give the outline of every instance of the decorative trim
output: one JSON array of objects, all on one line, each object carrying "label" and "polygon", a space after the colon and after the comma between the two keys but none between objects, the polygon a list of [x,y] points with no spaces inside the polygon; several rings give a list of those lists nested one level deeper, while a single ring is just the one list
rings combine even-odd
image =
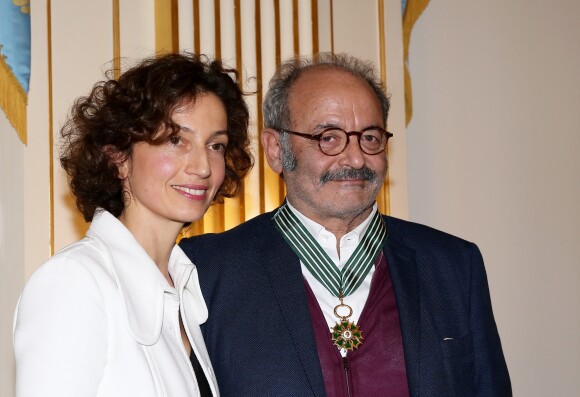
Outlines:
[{"label": "decorative trim", "polygon": [[[256,74],[258,83],[262,85],[257,87],[256,93],[257,111],[256,115],[257,119],[256,121],[258,140],[258,173],[259,195],[259,207],[260,213],[265,213],[265,160],[260,135],[263,128],[263,116],[262,111],[263,93],[266,85],[262,82],[263,75],[262,58],[261,25],[261,0],[255,0],[255,18],[254,16],[255,34],[256,62]],[[279,29],[274,29],[277,31],[276,36],[276,46],[278,49],[279,37]]]},{"label": "decorative trim", "polygon": [[8,120],[16,131],[22,143],[27,144],[27,94],[14,75],[9,65],[5,62],[4,58],[0,53],[0,106],[3,110]]},{"label": "decorative trim", "polygon": [[280,15],[280,7],[279,0],[274,0],[274,9],[275,31],[275,40],[276,44],[275,49],[275,62],[277,68],[280,65],[281,61],[281,38]]},{"label": "decorative trim", "polygon": [[299,23],[299,9],[298,0],[292,0],[292,4],[293,26],[293,50],[295,56],[300,55],[300,46]]},{"label": "decorative trim", "polygon": [[157,53],[177,52],[179,47],[178,33],[177,0],[155,0],[155,44]]},{"label": "decorative trim", "polygon": [[408,0],[403,16],[403,39],[404,61],[405,108],[406,110],[406,125],[408,125],[412,117],[413,112],[412,89],[410,76],[408,68],[408,62],[410,39],[412,30],[415,23],[419,18],[429,3],[429,0]]},{"label": "decorative trim", "polygon": [[[215,58],[222,59],[221,43],[222,39],[221,32],[221,0],[214,0],[214,42],[215,44],[214,51]],[[213,231],[220,232],[225,230],[225,205],[222,203],[214,203],[211,208],[213,215],[208,218],[213,220]],[[208,231],[204,229],[204,233]]]},{"label": "decorative trim", "polygon": [[[238,72],[239,84],[243,91],[244,90],[243,65],[242,36],[241,7],[240,0],[234,0],[235,35],[236,37],[235,49],[236,53],[236,68]],[[245,213],[246,212],[245,205],[245,181],[242,181],[241,187],[238,195],[236,199],[237,199],[239,206],[238,210],[240,222],[244,222],[246,218]]]},{"label": "decorative trim", "polygon": [[378,13],[379,35],[379,47],[380,69],[380,73],[381,79],[385,87],[387,87],[386,59],[386,50],[385,27],[385,21],[384,12],[385,14],[384,0],[378,0]]},{"label": "decorative trim", "polygon": [[333,7],[333,0],[330,0],[330,26],[331,46],[331,53],[335,54],[334,53],[334,26]]},{"label": "decorative trim", "polygon": [[318,9],[318,0],[311,0],[311,4],[312,34],[312,45],[313,53],[316,54],[319,52],[319,32]]},{"label": "decorative trim", "polygon": [[52,32],[51,9],[51,0],[47,0],[47,40],[48,92],[48,137],[49,159],[49,254],[50,256],[54,255],[55,249],[55,232],[54,215],[55,211],[54,194],[54,153],[53,124],[54,120],[53,111],[53,91],[52,56]]},{"label": "decorative trim", "polygon": [[215,58],[221,58],[221,15],[220,0],[214,0],[214,26]]},{"label": "decorative trim", "polygon": [[[385,30],[386,26],[385,21],[385,11],[384,0],[378,0],[378,13],[379,35],[379,46],[380,72],[381,80],[386,90],[388,86],[387,81],[386,54],[386,43]],[[389,179],[389,170],[388,168],[385,180],[377,198],[377,203],[380,211],[386,214],[390,214],[390,202]]]},{"label": "decorative trim", "polygon": [[114,78],[117,79],[120,77],[121,69],[120,46],[120,17],[119,0],[112,0],[113,16],[113,62]]},{"label": "decorative trim", "polygon": [[193,8],[194,40],[194,53],[199,54],[201,50],[200,41],[200,11],[199,0],[193,0]]}]

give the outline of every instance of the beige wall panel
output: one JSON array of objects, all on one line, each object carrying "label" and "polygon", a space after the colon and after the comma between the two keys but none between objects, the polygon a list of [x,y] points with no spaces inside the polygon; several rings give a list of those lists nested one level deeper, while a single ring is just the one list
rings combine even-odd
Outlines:
[{"label": "beige wall panel", "polygon": [[123,70],[135,63],[139,59],[150,56],[155,52],[155,13],[154,15],[155,4],[154,0],[119,0],[120,16],[120,37],[122,64]]},{"label": "beige wall panel", "polygon": [[281,57],[282,61],[294,55],[294,25],[293,4],[293,0],[282,0],[280,3],[280,35]]},{"label": "beige wall panel", "polygon": [[193,0],[178,0],[178,19],[179,49],[183,51],[194,52],[194,39]]},{"label": "beige wall panel", "polygon": [[14,389],[13,382],[15,371],[12,343],[12,315],[24,281],[23,273],[24,243],[23,170],[23,153],[24,147],[16,132],[9,123],[4,113],[0,110],[0,312],[2,316],[0,323],[0,374],[0,396],[11,396]]},{"label": "beige wall panel", "polygon": [[350,0],[333,0],[334,34],[334,52],[346,52],[350,54],[373,62],[379,66],[378,42],[379,44],[378,27],[377,6],[376,1],[354,2]]},{"label": "beige wall panel", "polygon": [[[103,71],[112,67],[110,61],[113,55],[112,28],[112,2],[97,2],[85,0],[84,1],[52,2],[52,32],[54,128],[55,142],[58,146],[57,137],[72,104],[78,96],[87,94],[94,83],[103,78]],[[58,150],[55,150],[55,165],[54,188],[55,250],[59,250],[83,236],[88,226],[78,214],[68,188],[64,172],[57,163]]]},{"label": "beige wall panel", "polygon": [[24,243],[26,248],[24,254],[24,278],[27,279],[40,264],[49,258],[51,250],[50,230],[50,209],[49,192],[50,186],[49,123],[48,88],[49,82],[47,36],[47,20],[46,7],[39,7],[34,9],[34,17],[31,21],[31,72],[27,114],[28,132],[28,143],[24,150],[24,220],[25,236]]},{"label": "beige wall panel", "polygon": [[389,143],[388,155],[389,161],[389,180],[390,214],[399,218],[408,219],[407,153],[407,139],[405,115],[404,84],[403,42],[402,31],[401,3],[397,0],[384,0],[384,16],[385,26],[387,91],[390,95],[391,106],[387,128],[395,135]]},{"label": "beige wall panel", "polygon": [[221,8],[221,21],[220,25],[221,35],[221,58],[228,66],[236,68],[236,40],[241,38],[236,38],[234,6],[234,0],[220,0]]},{"label": "beige wall panel", "polygon": [[269,0],[261,0],[261,40],[262,62],[262,92],[265,94],[268,82],[275,71],[276,67],[275,50],[276,52],[275,21],[273,1]]},{"label": "beige wall panel", "polygon": [[[49,189],[50,184],[49,159],[48,73],[47,31],[46,7],[34,8],[34,16],[31,28],[31,72],[28,106],[28,143],[25,147],[19,142],[13,154],[22,153],[22,158],[20,162],[13,161],[10,168],[0,165],[0,171],[9,169],[19,174],[23,189],[19,191],[17,185],[11,186],[8,194],[16,201],[10,208],[14,223],[10,228],[12,235],[8,248],[0,247],[0,369],[0,396],[14,397],[14,365],[12,338],[12,323],[15,304],[25,281],[36,268],[50,256]],[[6,261],[4,256],[18,252],[18,259]],[[20,229],[23,234],[21,243],[16,242]],[[4,135],[5,129],[0,126],[0,135]],[[0,236],[0,245],[3,245],[4,237]],[[3,186],[0,190],[0,196],[4,191]],[[2,174],[0,181],[6,180]],[[7,158],[2,154],[0,159]],[[3,265],[9,265],[5,270]]]},{"label": "beige wall panel", "polygon": [[313,23],[312,18],[311,0],[298,0],[298,14],[299,44],[299,48],[300,54],[312,54],[313,50],[313,42],[312,35],[313,31],[312,24]]},{"label": "beige wall panel", "polygon": [[410,218],[476,241],[485,258],[494,309],[516,397],[580,396],[580,309],[580,175],[579,171],[580,79],[579,25],[580,1],[533,2],[516,0],[508,2],[497,0],[463,2],[439,0],[432,1],[415,27],[411,43],[409,63],[413,87],[414,111],[408,130]]},{"label": "beige wall panel", "polygon": [[220,1],[218,0],[199,0],[200,16],[200,25],[199,29],[200,33],[200,52],[204,54],[213,55],[215,54],[215,32],[214,9],[214,1]]},{"label": "beige wall panel", "polygon": [[331,22],[332,21],[331,14],[331,0],[318,0],[318,18],[319,40],[319,52],[331,52],[332,50]]}]

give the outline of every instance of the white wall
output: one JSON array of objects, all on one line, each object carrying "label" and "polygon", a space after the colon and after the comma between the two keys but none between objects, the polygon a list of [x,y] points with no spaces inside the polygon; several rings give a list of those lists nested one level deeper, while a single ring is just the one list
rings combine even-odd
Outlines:
[{"label": "white wall", "polygon": [[580,2],[573,0],[540,1],[524,0],[432,0],[416,26],[412,36],[409,61],[414,95],[414,115],[408,129],[409,209],[410,219],[440,228],[478,243],[485,257],[495,312],[516,396],[535,397],[580,395],[580,166],[580,22]]},{"label": "white wall", "polygon": [[23,261],[24,252],[23,245],[24,236],[23,217],[23,186],[22,177],[23,153],[22,144],[3,113],[0,110],[0,364],[0,396],[12,396],[15,370],[13,363],[12,338],[12,314],[24,282]]}]

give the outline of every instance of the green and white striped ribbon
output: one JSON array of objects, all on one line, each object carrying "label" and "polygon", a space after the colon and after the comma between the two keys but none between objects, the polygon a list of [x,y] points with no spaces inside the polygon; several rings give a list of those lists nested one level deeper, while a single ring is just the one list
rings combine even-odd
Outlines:
[{"label": "green and white striped ribbon", "polygon": [[387,234],[386,226],[380,214],[376,212],[371,220],[370,224],[355,250],[340,272],[328,255],[286,204],[283,204],[273,218],[275,225],[285,239],[307,268],[324,287],[335,296],[339,297],[341,290],[343,298],[348,296],[358,288],[370,270],[381,249]]}]

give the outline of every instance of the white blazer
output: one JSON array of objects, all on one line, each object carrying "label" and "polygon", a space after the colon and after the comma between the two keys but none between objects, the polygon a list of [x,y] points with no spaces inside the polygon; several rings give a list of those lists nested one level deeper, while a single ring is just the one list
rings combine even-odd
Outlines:
[{"label": "white blazer", "polygon": [[179,247],[174,246],[168,267],[176,288],[171,287],[141,246],[119,220],[106,211],[97,211],[85,238],[61,251],[41,266],[31,277],[24,289],[17,306],[14,323],[14,344],[17,369],[16,382],[16,394],[20,397],[44,396],[48,397],[119,396],[170,396],[175,397],[200,396],[193,370],[181,339],[179,320],[180,313],[189,340],[207,378],[214,396],[219,396],[216,380],[199,327],[207,318],[207,309],[201,293],[196,268]]}]

